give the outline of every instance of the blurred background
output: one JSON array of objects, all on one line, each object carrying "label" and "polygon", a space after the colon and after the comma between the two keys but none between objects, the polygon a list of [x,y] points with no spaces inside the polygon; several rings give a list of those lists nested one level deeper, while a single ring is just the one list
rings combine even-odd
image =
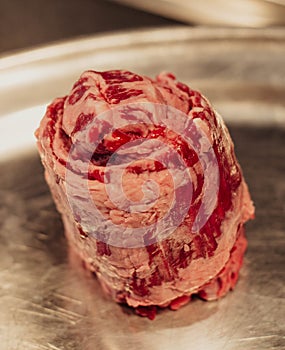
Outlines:
[{"label": "blurred background", "polygon": [[42,0],[0,0],[0,54],[5,54],[17,50],[46,44],[52,42],[90,34],[124,29],[154,27],[187,23],[191,25],[202,25],[256,27],[279,26],[285,24],[285,0],[241,0],[237,1],[217,0],[204,0],[200,1],[186,0],[116,0],[112,1],[102,0],[54,0],[50,1]]},{"label": "blurred background", "polygon": [[152,14],[117,3],[104,0],[54,0],[50,1],[42,0],[0,0],[0,47],[1,53],[31,47],[65,39],[91,34],[122,29],[178,24],[173,20],[164,18],[158,15]]}]

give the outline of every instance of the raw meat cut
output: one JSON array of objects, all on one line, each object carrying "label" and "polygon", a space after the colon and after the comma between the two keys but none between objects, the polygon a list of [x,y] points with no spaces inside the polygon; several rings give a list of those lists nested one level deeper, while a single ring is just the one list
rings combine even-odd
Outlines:
[{"label": "raw meat cut", "polygon": [[[191,295],[196,294],[206,300],[218,299],[235,286],[247,244],[244,234],[244,222],[254,217],[254,208],[239,165],[234,154],[234,146],[223,120],[200,93],[177,81],[173,74],[162,73],[155,79],[121,70],[98,72],[90,70],[84,73],[74,85],[69,95],[55,100],[48,106],[47,111],[36,133],[38,149],[45,169],[45,177],[64,223],[66,236],[71,246],[80,256],[91,271],[95,272],[102,287],[115,301],[134,307],[139,315],[154,318],[157,307],[170,307],[173,311],[190,301]],[[169,203],[182,197],[180,209],[172,213],[168,222],[173,223],[177,215],[187,207],[186,214],[167,232],[164,236],[147,229],[161,220],[170,210]],[[118,184],[112,181],[114,174],[118,173],[124,161],[129,163],[120,179],[130,203],[121,199]],[[94,217],[82,187],[82,178],[86,181],[91,198],[102,217]],[[137,245],[133,242],[131,232],[143,232],[142,237],[138,236],[145,244]],[[154,120],[158,114],[167,113],[168,126]],[[185,165],[184,170],[175,162],[170,149],[174,150]],[[114,130],[119,114],[129,122]],[[91,154],[85,137],[96,145]],[[218,175],[218,189],[213,188],[215,170]],[[205,162],[196,151],[212,156]],[[187,172],[191,178],[191,188],[184,180]],[[109,197],[108,186],[115,194],[112,201]],[[187,132],[193,142],[189,144],[184,136]],[[132,145],[127,152],[123,150],[126,144]],[[121,244],[112,244],[114,236]],[[139,121],[134,112],[144,116]],[[125,205],[119,209],[116,200]],[[87,158],[88,168],[82,165]],[[206,193],[210,194],[209,200],[205,200]],[[126,157],[120,159],[120,152]],[[149,141],[144,145],[140,140]]]}]

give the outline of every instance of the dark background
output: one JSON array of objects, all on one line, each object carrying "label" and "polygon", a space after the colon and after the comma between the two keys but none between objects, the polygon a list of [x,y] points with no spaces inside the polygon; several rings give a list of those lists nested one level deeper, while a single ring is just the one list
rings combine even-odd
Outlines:
[{"label": "dark background", "polygon": [[19,49],[28,48],[64,39],[103,32],[130,28],[140,28],[152,26],[171,25],[177,24],[177,22],[111,2],[104,0],[0,0],[0,53],[3,55]]}]

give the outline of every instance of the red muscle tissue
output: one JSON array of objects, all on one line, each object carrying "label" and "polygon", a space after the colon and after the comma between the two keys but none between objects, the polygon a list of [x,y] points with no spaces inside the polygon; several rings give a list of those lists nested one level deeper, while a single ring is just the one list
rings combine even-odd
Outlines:
[{"label": "red muscle tissue", "polygon": [[[57,207],[62,216],[66,236],[70,245],[84,261],[87,267],[95,273],[104,291],[116,301],[133,307],[139,315],[154,319],[157,308],[167,307],[174,310],[189,302],[194,293],[206,300],[213,300],[223,296],[234,287],[237,281],[247,243],[244,233],[244,223],[254,217],[254,208],[239,165],[234,154],[234,146],[223,120],[200,93],[181,83],[171,73],[162,73],[155,79],[121,70],[103,72],[89,71],[83,73],[68,96],[55,99],[49,106],[36,133],[38,149],[45,169],[45,176]],[[176,192],[176,199],[183,198],[183,206],[188,205],[187,212],[173,230],[161,238],[159,232],[152,241],[155,225],[170,209],[169,204]],[[78,150],[76,162],[70,162],[70,153],[82,135],[98,141],[89,161],[87,179],[85,170],[80,165],[84,157]],[[112,182],[112,176],[119,171],[121,164],[114,155],[121,152],[128,163],[121,179],[127,197],[133,200],[118,209],[118,203],[110,199],[106,183],[114,191],[113,198],[120,200],[121,192],[116,190],[117,183]],[[84,197],[84,191],[75,196],[78,200],[78,204],[70,200],[69,188],[81,187],[83,178],[88,185],[88,190],[95,206],[102,217],[95,217],[90,210],[90,203]],[[184,137],[186,129],[181,133],[171,129],[171,125],[180,125],[180,115],[185,115],[186,122],[195,126],[191,135],[196,139],[190,145]],[[170,113],[169,126],[155,121],[154,115],[164,106],[179,113]],[[208,142],[216,160],[204,163],[194,146],[201,152]],[[217,191],[210,191],[212,180],[206,181],[205,170],[213,174],[216,165],[219,180]],[[176,152],[185,164],[184,172],[174,166],[173,159],[169,152],[170,148]],[[132,233],[140,227],[144,228],[141,239],[145,244],[132,246]],[[117,116],[125,113],[131,122],[113,130]],[[186,172],[191,175],[191,194],[188,199],[184,179]],[[152,149],[152,153],[146,153],[149,142],[160,142],[168,147]],[[207,221],[193,229],[194,222],[203,210]],[[111,235],[122,236],[122,244],[112,244]],[[171,178],[167,164],[179,178],[176,182]],[[203,203],[207,191],[212,194],[209,203]],[[196,130],[207,138],[207,143],[195,134]],[[134,112],[138,110],[143,117],[135,122],[136,116]],[[136,206],[145,194],[144,206]],[[131,145],[129,151],[124,153],[124,147],[127,143]],[[104,113],[110,115],[96,123]],[[160,160],[155,160],[155,154],[160,152]],[[68,169],[72,180],[67,182]],[[143,185],[148,188],[143,194],[141,189]],[[169,220],[169,228],[174,219],[172,215]],[[83,220],[83,216],[89,216],[88,223]],[[148,141],[145,147],[143,143],[138,144],[141,140]],[[149,118],[150,122],[143,122],[144,118]],[[83,133],[91,124],[88,133]],[[156,183],[156,187],[151,186],[152,181]]]}]

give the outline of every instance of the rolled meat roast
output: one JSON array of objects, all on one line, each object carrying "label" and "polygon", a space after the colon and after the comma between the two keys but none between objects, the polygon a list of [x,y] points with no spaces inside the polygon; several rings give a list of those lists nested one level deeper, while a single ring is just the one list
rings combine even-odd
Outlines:
[{"label": "rolled meat roast", "polygon": [[[223,296],[234,287],[237,281],[247,243],[244,233],[244,223],[254,217],[254,208],[240,167],[235,156],[233,143],[224,122],[207,100],[198,92],[181,83],[171,73],[162,73],[155,79],[121,70],[98,72],[89,70],[85,72],[74,85],[70,95],[55,99],[49,106],[36,133],[38,149],[45,169],[45,176],[57,207],[62,216],[66,236],[71,247],[84,261],[87,267],[96,274],[103,289],[116,301],[133,307],[139,315],[154,318],[157,307],[169,307],[174,310],[187,303],[194,293],[206,300],[212,300]],[[129,162],[120,178],[125,191],[133,206],[118,207],[118,203],[110,198],[106,183],[113,191],[118,184],[112,181],[112,172],[116,173],[124,161],[114,157],[118,153],[124,154],[124,147],[128,142],[131,146],[124,159]],[[165,226],[156,226],[156,230],[167,231],[166,235],[154,234],[154,224],[166,216],[175,195],[176,202],[180,197],[187,210],[179,221],[172,225],[176,213],[170,217],[169,232]],[[84,152],[78,152],[76,161],[70,162],[70,155],[81,139],[92,138],[96,146],[85,160]],[[88,190],[93,203],[102,217],[95,217],[90,209],[90,202],[86,202],[81,188],[82,178],[88,185]],[[158,122],[155,116],[164,106],[171,109],[168,125]],[[143,144],[134,143],[142,140],[167,145],[166,149],[157,147],[145,153]],[[174,150],[185,165],[184,173],[172,160],[169,149]],[[126,120],[131,123],[112,129],[118,115],[128,114]],[[218,189],[210,187],[214,180],[208,175],[214,173],[214,164],[218,175]],[[215,159],[206,163],[201,157],[201,152],[209,154],[210,147]],[[171,130],[171,125],[181,125],[181,115],[185,116],[183,131]],[[132,232],[141,235],[142,244],[132,244]],[[196,139],[188,143],[184,136],[193,123],[196,129],[187,135]],[[69,188],[77,185],[79,191],[71,201]],[[122,244],[116,244],[109,238],[115,234],[117,238],[122,234]],[[133,112],[137,109],[144,117],[137,121]],[[187,190],[186,173],[191,176],[191,188]],[[198,130],[208,139],[206,143],[196,135]],[[96,124],[100,116],[112,112],[111,117],[103,118]],[[137,206],[144,196],[148,198],[141,207]],[[143,184],[147,186],[146,192],[141,190]],[[88,160],[88,167],[81,165]],[[177,181],[170,178],[177,174]],[[78,205],[73,201],[78,197]],[[85,222],[82,216],[89,217]],[[202,149],[208,144],[206,152]],[[137,231],[141,227],[145,230]]]}]

